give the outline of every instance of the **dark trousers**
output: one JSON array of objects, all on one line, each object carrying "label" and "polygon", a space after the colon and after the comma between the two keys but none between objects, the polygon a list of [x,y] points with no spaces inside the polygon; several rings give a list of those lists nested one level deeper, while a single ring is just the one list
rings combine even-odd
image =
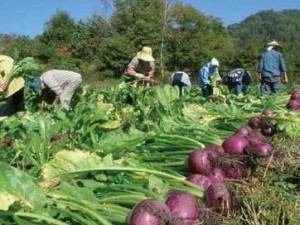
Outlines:
[{"label": "dark trousers", "polygon": [[207,85],[207,87],[203,89],[202,88],[202,93],[204,97],[206,97],[212,95],[213,95],[213,86],[209,85]]},{"label": "dark trousers", "polygon": [[175,73],[173,78],[172,83],[171,85],[174,86],[178,86],[179,88],[179,93],[181,97],[182,95],[182,89],[185,85],[186,87],[186,84],[182,82],[181,83],[182,73]]},{"label": "dark trousers", "polygon": [[21,89],[12,95],[0,101],[0,116],[10,116],[16,113],[16,112],[20,112],[25,111],[24,96],[24,88]]},{"label": "dark trousers", "polygon": [[273,93],[280,93],[282,84],[281,82],[281,78],[280,76],[277,76],[273,77],[263,77],[261,83],[260,92],[261,90],[261,95],[264,96],[269,95]]}]

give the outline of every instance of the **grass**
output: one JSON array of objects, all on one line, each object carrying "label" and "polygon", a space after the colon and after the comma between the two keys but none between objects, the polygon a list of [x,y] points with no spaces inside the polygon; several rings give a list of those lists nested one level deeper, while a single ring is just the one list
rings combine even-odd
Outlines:
[{"label": "grass", "polygon": [[300,162],[300,139],[286,139],[283,137],[276,137],[276,139],[271,141],[276,141],[276,144],[273,157],[269,162],[260,163],[252,176],[248,177],[243,183],[236,183],[233,185],[238,197],[242,199],[242,208],[234,215],[231,224],[260,225],[264,224],[269,225],[295,225],[299,224],[300,218],[300,178],[299,174]]}]

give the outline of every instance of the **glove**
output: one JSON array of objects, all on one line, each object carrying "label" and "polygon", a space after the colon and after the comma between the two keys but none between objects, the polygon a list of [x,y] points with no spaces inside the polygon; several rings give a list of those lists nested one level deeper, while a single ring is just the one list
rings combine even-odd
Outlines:
[{"label": "glove", "polygon": [[135,76],[136,78],[141,79],[145,78],[145,75],[144,75],[140,73],[136,73]]}]

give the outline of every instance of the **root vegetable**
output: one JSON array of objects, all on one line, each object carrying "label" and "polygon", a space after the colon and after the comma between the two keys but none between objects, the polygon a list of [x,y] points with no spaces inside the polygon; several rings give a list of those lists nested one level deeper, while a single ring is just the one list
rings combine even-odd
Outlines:
[{"label": "root vegetable", "polygon": [[208,207],[212,208],[212,210],[216,211],[216,212],[224,214],[228,214],[232,207],[232,198],[231,194],[228,189],[224,182],[217,182],[219,183],[214,183],[207,189],[206,196],[206,200]]},{"label": "root vegetable", "polygon": [[210,172],[211,168],[211,163],[208,157],[208,152],[203,149],[198,149],[189,154],[188,160],[188,164],[191,170],[196,173],[201,174],[207,174]]},{"label": "root vegetable", "polygon": [[187,176],[187,180],[199,186],[204,189],[207,189],[212,183],[212,181],[207,176],[200,174],[194,174],[192,175],[188,177]]},{"label": "root vegetable", "polygon": [[155,199],[146,199],[137,204],[133,209],[130,216],[128,225],[155,225],[168,224],[171,219],[171,215],[170,211],[168,207],[165,203]]},{"label": "root vegetable", "polygon": [[251,117],[248,121],[248,125],[253,129],[257,129],[261,128],[261,118],[259,117]]},{"label": "root vegetable", "polygon": [[180,220],[184,220],[186,219],[191,220],[195,220],[198,216],[199,210],[197,198],[193,195],[187,192],[183,191],[173,191],[168,197],[166,201],[167,206],[169,207],[171,212],[174,217]]},{"label": "root vegetable", "polygon": [[245,138],[237,135],[233,135],[224,140],[223,144],[222,145],[226,153],[237,154],[243,154],[244,152],[244,150],[249,144],[248,140]]}]

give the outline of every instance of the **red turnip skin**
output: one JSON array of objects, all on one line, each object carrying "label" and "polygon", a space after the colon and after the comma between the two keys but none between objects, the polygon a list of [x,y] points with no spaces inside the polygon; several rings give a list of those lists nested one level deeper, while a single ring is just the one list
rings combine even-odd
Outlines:
[{"label": "red turnip skin", "polygon": [[291,95],[290,99],[293,100],[300,100],[300,90],[296,90],[292,92],[291,91]]},{"label": "red turnip skin", "polygon": [[248,140],[245,138],[237,135],[233,135],[224,140],[223,144],[222,145],[226,153],[235,154],[243,154],[244,152],[244,150],[249,144]]},{"label": "red turnip skin", "polygon": [[175,218],[183,220],[183,219],[194,220],[198,217],[199,213],[199,209],[198,202],[197,198],[193,195],[187,192],[183,191],[173,191],[168,197],[166,200],[166,203],[170,210],[172,214]]},{"label": "red turnip skin", "polygon": [[274,111],[271,109],[266,109],[262,111],[262,116],[272,116],[276,114],[275,111]]},{"label": "red turnip skin", "polygon": [[189,154],[188,160],[188,164],[191,170],[196,173],[201,174],[207,174],[210,172],[211,168],[211,163],[208,157],[208,152],[202,149],[198,149]]},{"label": "red turnip skin", "polygon": [[217,182],[219,183],[214,183],[207,189],[206,194],[206,202],[208,206],[208,207],[212,208],[213,211],[224,214],[228,214],[232,207],[232,197],[226,185],[222,182]]},{"label": "red turnip skin", "polygon": [[170,220],[171,216],[171,213],[168,207],[165,203],[155,199],[146,199],[137,204],[133,209],[130,216],[128,225],[156,225],[167,224]]},{"label": "red turnip skin", "polygon": [[204,149],[207,153],[208,155],[208,159],[214,159],[218,158],[222,155],[225,154],[225,151],[223,147],[215,144],[211,144],[207,145]]},{"label": "red turnip skin", "polygon": [[253,129],[257,129],[261,128],[261,118],[259,117],[251,117],[248,121],[248,125]]},{"label": "red turnip skin", "polygon": [[262,124],[261,131],[264,136],[271,136],[275,134],[276,132],[276,128],[273,124],[272,121],[263,121]]},{"label": "red turnip skin", "polygon": [[223,169],[225,178],[232,179],[240,179],[244,176],[243,169],[242,170],[241,166],[237,166],[225,165]]},{"label": "red turnip skin", "polygon": [[255,132],[254,132],[249,136],[247,138],[249,142],[249,144],[251,144],[260,143],[265,141],[264,136],[261,132],[261,131],[256,130]]},{"label": "red turnip skin", "polygon": [[194,174],[190,176],[185,179],[195,184],[204,189],[207,189],[212,183],[212,181],[207,176],[200,174]]},{"label": "red turnip skin", "polygon": [[289,101],[286,106],[287,108],[293,111],[295,111],[300,110],[300,100],[291,100],[293,99],[289,100]]},{"label": "red turnip skin", "polygon": [[225,181],[224,180],[224,173],[222,169],[220,168],[214,168],[209,175],[209,177],[212,183],[221,182]]},{"label": "red turnip skin", "polygon": [[257,143],[252,145],[251,146],[250,148],[252,153],[258,156],[265,157],[270,157],[273,151],[273,146],[271,144],[262,142],[261,143]]},{"label": "red turnip skin", "polygon": [[252,134],[253,131],[251,127],[246,125],[241,127],[237,130],[236,135],[244,137],[247,137]]}]

